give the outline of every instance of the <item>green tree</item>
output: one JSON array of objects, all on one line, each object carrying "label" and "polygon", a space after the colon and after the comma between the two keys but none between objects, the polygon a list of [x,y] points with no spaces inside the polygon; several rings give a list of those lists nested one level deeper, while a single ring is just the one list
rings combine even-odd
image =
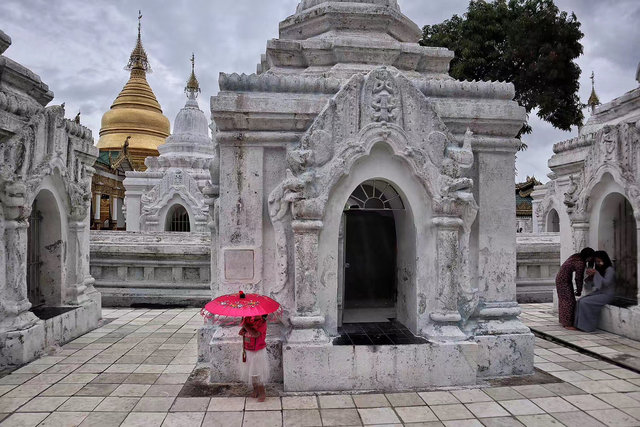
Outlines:
[{"label": "green tree", "polygon": [[[581,25],[573,13],[561,12],[552,0],[471,0],[467,12],[462,17],[457,15],[439,24],[425,26],[420,44],[424,46],[445,47],[454,51],[456,56],[451,65],[450,75],[458,79],[510,81],[515,85],[516,100],[530,113],[535,108],[539,109],[537,115],[557,128],[564,130],[581,125],[584,118],[582,111],[583,106],[578,96],[580,67],[573,61],[583,53]],[[520,133],[528,133],[532,130],[526,123]]]}]

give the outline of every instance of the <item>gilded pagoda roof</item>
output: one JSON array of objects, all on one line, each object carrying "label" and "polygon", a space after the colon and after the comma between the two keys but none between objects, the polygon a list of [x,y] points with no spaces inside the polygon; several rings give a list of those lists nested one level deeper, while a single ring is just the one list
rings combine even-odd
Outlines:
[{"label": "gilded pagoda roof", "polygon": [[98,146],[99,150],[119,150],[127,136],[131,136],[129,150],[133,152],[139,151],[146,152],[150,155],[157,155],[157,147],[163,144],[170,133],[170,124],[168,118],[163,115],[161,107],[153,91],[147,82],[146,74],[151,71],[146,52],[142,44],[140,23],[139,23],[137,40],[134,48],[131,53],[126,69],[130,71],[130,78],[115,100],[109,111],[103,115]]}]

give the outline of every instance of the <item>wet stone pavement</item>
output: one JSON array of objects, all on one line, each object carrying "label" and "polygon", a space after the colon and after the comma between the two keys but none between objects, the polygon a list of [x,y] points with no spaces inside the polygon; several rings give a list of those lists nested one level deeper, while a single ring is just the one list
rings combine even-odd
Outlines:
[{"label": "wet stone pavement", "polygon": [[[105,324],[44,357],[0,378],[0,426],[306,426],[389,425],[446,426],[640,426],[640,374],[554,342],[536,339],[536,375],[524,378],[491,381],[474,388],[367,394],[350,393],[330,394],[288,395],[276,387],[270,389],[270,397],[263,403],[239,395],[246,390],[237,386],[206,385],[206,366],[197,366],[196,331],[202,321],[197,309],[104,309]],[[535,323],[540,311],[528,304],[522,320]],[[369,336],[381,333],[367,331],[360,335]]]}]

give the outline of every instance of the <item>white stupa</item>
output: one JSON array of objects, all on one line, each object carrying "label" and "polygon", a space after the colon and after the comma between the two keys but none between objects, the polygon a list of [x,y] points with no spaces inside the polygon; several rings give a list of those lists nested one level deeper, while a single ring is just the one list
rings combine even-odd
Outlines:
[{"label": "white stupa", "polygon": [[208,121],[197,100],[200,89],[194,70],[194,58],[192,54],[192,71],[185,89],[187,102],[177,115],[174,124],[174,131],[159,148],[160,157],[147,157],[145,163],[148,169],[144,172],[128,172],[124,183],[126,191],[125,196],[127,231],[162,231],[207,232],[208,207],[205,203],[203,191],[210,178],[209,168],[214,155],[214,145],[209,133]]}]

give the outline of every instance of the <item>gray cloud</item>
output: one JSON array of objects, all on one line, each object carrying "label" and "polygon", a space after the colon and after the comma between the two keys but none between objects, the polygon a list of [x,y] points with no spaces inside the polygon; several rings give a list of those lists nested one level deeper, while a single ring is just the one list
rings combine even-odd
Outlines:
[{"label": "gray cloud", "polygon": [[[189,57],[195,51],[197,73],[203,92],[200,102],[202,110],[208,110],[209,97],[219,91],[217,82],[219,71],[253,73],[268,40],[277,36],[278,22],[294,12],[298,0],[174,0],[170,1],[144,0],[132,1],[68,0],[57,2],[46,0],[3,0],[0,4],[0,28],[12,37],[14,43],[5,54],[39,74],[55,93],[55,103],[66,102],[68,116],[72,117],[81,109],[83,123],[92,129],[97,140],[101,117],[108,109],[129,77],[123,68],[135,43],[137,10],[143,10],[143,42],[148,52],[153,70],[148,79],[167,117],[172,121],[185,100],[182,91],[190,70]],[[583,25],[585,53],[578,62],[583,70],[580,93],[582,99],[587,100],[591,89],[589,77],[592,69],[596,72],[598,93],[602,102],[606,102],[638,86],[634,79],[639,57],[636,50],[640,37],[640,0],[555,0],[561,10],[574,11]],[[539,120],[533,112],[531,119],[534,132],[524,138],[530,149],[518,155],[518,179],[533,175],[543,180],[548,172],[547,163],[553,143],[570,137],[577,132],[562,132]],[[420,26],[437,23],[466,11],[468,0],[399,0],[403,12]]]}]

